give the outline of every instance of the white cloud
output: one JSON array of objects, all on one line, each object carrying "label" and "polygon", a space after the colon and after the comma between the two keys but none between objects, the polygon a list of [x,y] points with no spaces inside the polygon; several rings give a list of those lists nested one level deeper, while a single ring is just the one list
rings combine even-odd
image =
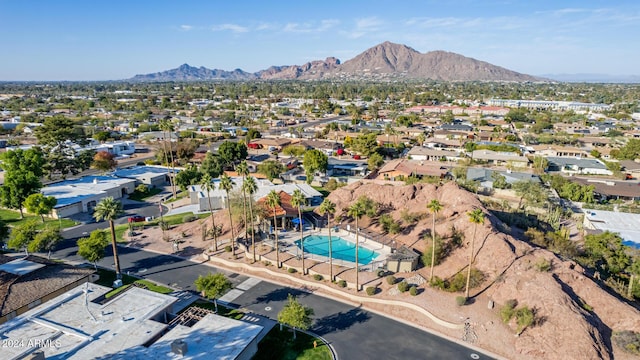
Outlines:
[{"label": "white cloud", "polygon": [[236,33],[245,33],[249,31],[249,28],[245,27],[236,24],[232,24],[226,23],[228,24],[222,24],[213,26],[212,29],[214,31],[230,31]]},{"label": "white cloud", "polygon": [[292,23],[287,23],[282,30],[285,32],[308,33],[324,32],[334,27],[340,23],[338,20],[332,19],[325,19],[318,22]]},{"label": "white cloud", "polygon": [[193,26],[189,25],[180,25],[180,30],[184,31],[188,31],[193,29]]}]

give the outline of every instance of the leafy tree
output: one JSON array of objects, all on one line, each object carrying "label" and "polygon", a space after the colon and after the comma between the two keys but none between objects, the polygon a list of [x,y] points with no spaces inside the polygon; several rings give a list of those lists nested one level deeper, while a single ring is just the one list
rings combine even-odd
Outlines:
[{"label": "leafy tree", "polygon": [[47,251],[48,254],[47,257],[50,258],[51,252],[59,242],[63,240],[62,236],[59,229],[55,227],[47,226],[46,228],[36,233],[33,239],[27,246],[28,251],[33,252],[38,252]]},{"label": "leafy tree", "polygon": [[616,155],[616,159],[625,159],[632,160],[640,158],[640,139],[629,139],[625,145],[619,149],[619,151]]},{"label": "leafy tree", "polygon": [[219,157],[209,151],[205,156],[201,166],[200,171],[204,174],[208,174],[211,179],[218,178],[223,171],[223,167]]},{"label": "leafy tree", "polygon": [[494,171],[491,176],[493,181],[493,188],[498,189],[506,189],[510,188],[511,185],[506,181],[506,177],[496,171]]},{"label": "leafy tree", "polygon": [[105,142],[109,139],[111,135],[109,131],[98,131],[94,133],[92,137],[96,140],[101,142]]},{"label": "leafy tree", "polygon": [[626,247],[622,244],[622,239],[618,234],[607,231],[600,234],[594,234],[585,236],[585,241],[584,246],[587,254],[595,263],[598,266],[611,275],[618,275],[628,267],[631,263],[631,259],[626,252]]},{"label": "leafy tree", "polygon": [[20,250],[24,249],[26,254],[28,255],[28,244],[32,242],[37,233],[37,224],[35,220],[31,220],[19,225],[12,228],[10,235],[9,240],[7,244],[9,248],[16,250]]},{"label": "leafy tree", "polygon": [[91,165],[92,168],[103,171],[109,171],[117,166],[117,162],[115,159],[115,155],[107,151],[98,151],[94,156],[93,161]]},{"label": "leafy tree", "polygon": [[432,229],[431,233],[432,237],[432,247],[430,275],[430,282],[433,278],[433,273],[435,261],[436,245],[435,221],[438,212],[442,210],[443,206],[437,199],[432,199],[426,207],[431,211],[433,215],[432,220]]},{"label": "leafy tree", "polygon": [[533,159],[533,164],[534,172],[537,174],[543,174],[547,168],[548,166],[548,161],[545,157],[539,156],[535,156]]},{"label": "leafy tree", "polygon": [[306,183],[311,183],[313,179],[315,172],[319,171],[326,172],[328,165],[328,156],[318,149],[312,149],[305,152],[303,160],[303,166],[305,170],[306,178]]},{"label": "leafy tree", "polygon": [[354,151],[364,156],[369,157],[378,150],[379,146],[378,147],[377,137],[376,133],[371,133],[367,134],[363,134],[359,135],[355,138],[353,140],[351,147]]},{"label": "leafy tree", "polygon": [[268,194],[266,199],[265,204],[272,209],[273,217],[274,225],[273,223],[274,229],[276,254],[277,267],[280,268],[281,266],[279,259],[279,245],[277,227],[276,209],[280,204],[281,200],[279,194],[275,190],[271,190]]},{"label": "leafy tree", "polygon": [[175,180],[176,183],[182,191],[186,191],[188,186],[198,184],[203,174],[199,171],[195,165],[191,165],[177,174],[176,173]]},{"label": "leafy tree", "polygon": [[303,156],[307,150],[303,146],[299,145],[289,145],[284,148],[283,148],[282,152],[284,155],[296,157],[297,158]]},{"label": "leafy tree", "polygon": [[306,204],[306,198],[300,189],[295,189],[292,195],[291,205],[298,209],[299,218],[300,236],[300,241],[302,256],[302,271],[303,275],[306,275],[305,262],[304,242],[303,229],[303,220],[301,214],[301,207]]},{"label": "leafy tree", "polygon": [[631,263],[627,269],[628,274],[629,273],[630,277],[628,286],[627,297],[630,298],[634,295],[634,288],[633,290],[634,285],[637,281],[637,279],[640,275],[640,257],[636,255],[636,256],[632,258]]},{"label": "leafy tree", "polygon": [[261,138],[262,136],[260,132],[260,131],[255,128],[250,128],[247,130],[246,137],[246,142],[249,143],[250,141],[254,139]]},{"label": "leafy tree", "polygon": [[547,195],[545,190],[540,183],[532,181],[518,181],[511,186],[520,198],[518,206],[519,210],[522,206],[523,199],[531,206],[535,206],[544,203],[547,198]]},{"label": "leafy tree", "polygon": [[86,260],[94,264],[94,268],[98,269],[97,268],[97,262],[104,258],[105,254],[105,248],[109,245],[109,241],[107,237],[107,232],[103,230],[98,229],[91,232],[90,236],[87,238],[82,238],[77,241],[78,249],[78,255],[79,255]]},{"label": "leafy tree", "polygon": [[35,128],[34,134],[40,144],[50,148],[61,147],[67,140],[81,145],[85,143],[84,134],[82,127],[75,124],[74,121],[62,115],[57,115],[45,119],[41,126]]},{"label": "leafy tree", "polygon": [[293,295],[288,294],[288,302],[278,314],[278,321],[292,327],[293,331],[293,338],[296,339],[296,329],[306,330],[311,326],[312,320],[311,316],[314,316],[314,310],[299,303]]},{"label": "leafy tree", "polygon": [[121,203],[112,197],[105,197],[95,206],[93,217],[98,221],[107,220],[109,223],[111,234],[112,245],[117,278],[122,279],[118,254],[114,221],[124,214]]},{"label": "leafy tree", "polygon": [[216,228],[215,218],[212,205],[211,200],[210,192],[215,191],[215,184],[212,180],[211,176],[207,173],[203,173],[205,174],[202,176],[200,184],[203,190],[206,192],[212,225],[214,242],[214,247],[215,251],[218,251],[217,233]]},{"label": "leafy tree", "polygon": [[44,217],[45,214],[49,214],[53,209],[57,203],[57,199],[52,196],[45,196],[40,193],[35,193],[27,197],[24,202],[24,205],[28,212],[38,215],[40,215],[43,223],[45,222]]},{"label": "leafy tree", "polygon": [[355,256],[356,288],[356,292],[360,292],[359,283],[359,260],[358,256],[359,244],[359,228],[358,224],[359,218],[367,212],[365,201],[361,201],[365,198],[361,197],[354,203],[348,208],[348,216],[352,217],[355,221],[356,235],[355,252]]},{"label": "leafy tree", "polygon": [[525,122],[529,123],[533,120],[529,118],[529,114],[527,109],[523,108],[512,108],[505,116],[505,121],[510,122]]},{"label": "leafy tree", "polygon": [[194,283],[196,287],[197,291],[201,292],[201,296],[205,297],[210,300],[213,299],[214,301],[215,309],[216,313],[218,311],[217,304],[217,299],[230,289],[232,288],[232,284],[223,273],[210,273],[205,276],[201,275],[196,279]]},{"label": "leafy tree", "polygon": [[2,168],[5,170],[4,183],[0,190],[0,205],[12,209],[19,210],[22,218],[24,218],[23,209],[23,204],[29,195],[38,193],[42,186],[40,178],[43,174],[43,167],[45,163],[44,157],[41,149],[37,147],[27,150],[22,150],[8,151],[1,156],[2,164]]},{"label": "leafy tree", "polygon": [[368,162],[367,160],[369,170],[372,170],[377,169],[383,165],[384,163],[384,159],[381,155],[377,153],[373,153],[368,159]]},{"label": "leafy tree", "polygon": [[280,176],[285,170],[284,165],[279,162],[275,160],[267,160],[257,165],[257,172],[264,175],[271,181],[276,178]]},{"label": "leafy tree", "polygon": [[251,221],[252,227],[251,231],[252,243],[253,261],[256,262],[255,238],[255,232],[253,228],[254,219],[253,208],[253,195],[257,190],[257,185],[254,177],[249,176],[243,181],[242,188],[245,193],[249,195],[249,214]]},{"label": "leafy tree", "polygon": [[474,229],[473,236],[471,242],[470,248],[469,263],[467,271],[467,279],[465,289],[465,298],[468,299],[469,297],[469,288],[471,276],[471,272],[474,256],[474,249],[476,233],[478,224],[484,224],[485,219],[485,215],[481,209],[476,209],[467,213],[469,217],[469,221],[474,224]]},{"label": "leafy tree", "polygon": [[244,160],[248,156],[247,148],[245,144],[240,142],[235,142],[225,141],[219,146],[218,151],[219,156],[221,161],[224,166],[229,166],[238,161]]},{"label": "leafy tree", "polygon": [[336,212],[336,208],[334,203],[329,200],[330,199],[325,198],[321,204],[318,209],[319,213],[327,216],[327,225],[329,232],[328,234],[329,238],[329,247],[330,273],[330,281],[334,281],[333,272],[332,242],[331,235],[331,226],[330,217]]},{"label": "leafy tree", "polygon": [[232,254],[235,259],[235,235],[234,231],[233,222],[232,212],[229,194],[233,188],[235,184],[231,178],[227,175],[223,173],[220,178],[219,188],[225,191],[226,195],[227,205],[230,223],[231,236],[232,244]]},{"label": "leafy tree", "polygon": [[0,219],[0,249],[2,246],[8,238],[10,233],[10,230],[6,222]]}]

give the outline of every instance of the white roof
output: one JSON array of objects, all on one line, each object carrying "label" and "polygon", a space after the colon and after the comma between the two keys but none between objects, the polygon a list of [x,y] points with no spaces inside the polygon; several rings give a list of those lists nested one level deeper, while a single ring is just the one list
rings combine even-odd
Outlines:
[{"label": "white roof", "polygon": [[46,265],[42,264],[26,260],[27,259],[16,259],[1,265],[0,266],[0,271],[7,272],[16,275],[24,275],[41,268]]},{"label": "white roof", "polygon": [[110,190],[135,181],[136,180],[107,176],[84,176],[78,179],[63,181],[49,185],[40,191],[46,196],[54,196],[57,200],[56,208],[63,207],[80,201],[85,198],[103,194]]},{"label": "white roof", "polygon": [[624,244],[638,248],[640,248],[640,214],[626,213],[598,210],[585,210],[586,217],[596,229],[618,233],[622,238]]},{"label": "white roof", "polygon": [[[112,173],[114,176],[124,178],[132,178],[136,179],[145,178],[149,178],[160,175],[167,175],[172,171],[168,167],[156,166],[135,166],[130,168],[120,169],[113,172]],[[179,172],[179,169],[174,169],[175,173]]]}]

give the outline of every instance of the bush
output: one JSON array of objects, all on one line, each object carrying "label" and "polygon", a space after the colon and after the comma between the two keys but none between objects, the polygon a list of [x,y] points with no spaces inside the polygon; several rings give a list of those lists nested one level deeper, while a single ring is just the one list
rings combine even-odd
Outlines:
[{"label": "bush", "polygon": [[323,280],[323,276],[319,274],[315,274],[314,273],[313,278],[318,281],[322,281]]},{"label": "bush", "polygon": [[[439,265],[444,258],[445,252],[443,241],[440,237],[436,235],[436,239],[435,244],[436,245],[435,252],[435,265]],[[433,243],[431,237],[427,237],[429,238],[425,238],[428,244],[426,248],[421,257],[422,263],[426,266],[431,266],[432,250],[432,245]]]},{"label": "bush", "polygon": [[534,323],[534,315],[533,311],[526,306],[517,309],[515,313],[517,325],[518,324],[517,333],[520,334],[528,327]]},{"label": "bush", "polygon": [[[456,292],[464,290],[466,286],[466,272],[460,272],[453,277],[446,288],[446,290],[452,292]],[[471,289],[479,286],[484,280],[484,274],[480,270],[476,269],[472,269],[471,272],[469,288]]]},{"label": "bush", "polygon": [[225,253],[226,252],[230,252],[232,251],[232,247],[230,245],[226,245],[224,248]]},{"label": "bush", "polygon": [[146,184],[141,184],[135,187],[135,191],[140,193],[141,194],[146,194],[149,190]]},{"label": "bush", "polygon": [[386,271],[382,269],[377,270],[377,273],[376,273],[379,278],[384,277],[386,273]]},{"label": "bush", "polygon": [[612,337],[615,344],[622,349],[632,354],[636,355],[640,355],[640,333],[638,333],[633,331],[625,330],[618,332],[614,332]]},{"label": "bush", "polygon": [[377,288],[373,286],[369,286],[371,287],[367,287],[366,290],[367,295],[371,296],[376,294],[377,290]]},{"label": "bush", "polygon": [[446,286],[446,284],[444,280],[437,276],[435,276],[431,279],[430,284],[430,286],[441,290],[444,290]]},{"label": "bush", "polygon": [[462,306],[466,304],[467,299],[463,296],[457,296],[456,299],[456,303],[458,306]]},{"label": "bush", "polygon": [[407,291],[409,286],[407,282],[403,280],[399,283],[398,284],[398,290],[402,293],[406,292]]},{"label": "bush", "polygon": [[543,272],[548,272],[551,270],[552,266],[551,262],[548,260],[544,258],[540,258],[536,263],[535,266],[538,271]]},{"label": "bush", "polygon": [[513,316],[515,312],[515,308],[517,304],[517,302],[515,299],[511,299],[506,302],[504,306],[500,309],[500,315],[504,323],[508,323]]},{"label": "bush", "polygon": [[186,215],[182,218],[182,222],[185,223],[191,222],[196,220],[199,218],[196,215],[192,214],[188,215]]},{"label": "bush", "polygon": [[344,280],[339,280],[337,283],[339,287],[344,288],[347,286],[347,282]]},{"label": "bush", "polygon": [[327,191],[333,191],[337,189],[338,187],[338,183],[335,178],[330,178],[326,184],[324,186]]},{"label": "bush", "polygon": [[387,283],[390,285],[394,285],[396,282],[396,278],[392,275],[388,275],[386,278]]},{"label": "bush", "polygon": [[400,223],[394,220],[392,216],[388,214],[384,214],[380,217],[379,221],[382,225],[383,230],[387,233],[390,234],[396,234],[400,232],[401,228]]},{"label": "bush", "polygon": [[159,221],[158,224],[163,231],[166,231],[170,229],[170,224],[168,222],[164,221]]},{"label": "bush", "polygon": [[287,269],[288,273],[295,273],[298,271],[294,268],[289,268]]},{"label": "bush", "polygon": [[410,287],[409,290],[410,295],[415,296],[418,294],[418,290],[416,286],[414,285]]}]

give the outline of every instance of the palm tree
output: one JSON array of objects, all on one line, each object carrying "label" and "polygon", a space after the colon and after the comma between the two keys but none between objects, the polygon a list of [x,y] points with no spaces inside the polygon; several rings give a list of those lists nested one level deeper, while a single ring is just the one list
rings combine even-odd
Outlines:
[{"label": "palm tree", "polygon": [[469,216],[469,221],[474,224],[474,230],[472,239],[471,243],[471,247],[469,261],[465,291],[465,298],[468,299],[469,297],[469,287],[470,283],[471,269],[473,261],[474,249],[474,245],[477,227],[478,224],[484,224],[485,215],[481,209],[476,209],[466,214]]},{"label": "palm tree", "polygon": [[302,270],[303,275],[306,275],[305,266],[305,259],[303,231],[303,224],[301,214],[301,206],[306,204],[306,198],[301,190],[297,189],[293,191],[292,197],[291,204],[298,209],[299,218],[300,234],[300,242],[302,254]]},{"label": "palm tree", "polygon": [[121,279],[122,278],[118,256],[114,220],[116,219],[124,214],[121,203],[112,197],[105,197],[95,206],[93,217],[98,221],[105,220],[109,221],[110,229],[111,231],[112,243],[117,279]]},{"label": "palm tree", "polygon": [[429,210],[433,213],[432,228],[431,232],[432,234],[432,252],[431,261],[430,276],[429,280],[431,281],[433,279],[433,275],[435,259],[436,238],[435,231],[435,222],[437,213],[443,208],[442,204],[436,199],[433,199],[427,206]]},{"label": "palm tree", "polygon": [[248,237],[247,216],[247,208],[246,210],[247,205],[246,190],[244,186],[244,182],[246,181],[246,178],[249,174],[249,169],[247,164],[244,159],[241,163],[236,166],[236,172],[241,176],[243,180],[242,193],[244,221],[245,235],[245,239],[249,238]]},{"label": "palm tree", "polygon": [[229,216],[231,232],[232,248],[232,254],[235,259],[235,237],[233,225],[232,213],[230,200],[229,196],[229,192],[232,190],[235,183],[229,176],[223,173],[220,178],[220,186],[219,184],[220,189],[224,190],[226,194],[227,201],[227,205]]},{"label": "palm tree", "polygon": [[359,263],[358,259],[359,235],[359,230],[358,221],[360,217],[366,213],[366,210],[361,201],[357,201],[351,205],[348,209],[348,215],[355,219],[356,235],[355,251],[356,275],[356,291],[359,291]]},{"label": "palm tree", "polygon": [[218,233],[217,228],[215,222],[214,214],[211,202],[210,192],[215,191],[216,187],[214,182],[212,182],[212,178],[209,174],[205,173],[202,177],[200,183],[201,187],[206,191],[209,208],[211,216],[212,228],[214,240],[214,250],[218,252],[217,233]]},{"label": "palm tree", "polygon": [[335,205],[328,199],[324,199],[318,210],[322,215],[327,214],[327,225],[329,229],[329,249],[330,271],[330,281],[334,280],[333,276],[332,255],[332,243],[331,232],[330,215],[334,214],[336,210]]},{"label": "palm tree", "polygon": [[[168,164],[170,169],[170,176],[169,178],[172,189],[173,197],[176,198],[176,191],[174,175],[174,168],[173,166],[174,162],[172,150],[172,146],[171,137],[169,133],[169,144],[170,148],[168,152],[171,158],[171,162]],[[166,137],[165,132],[169,132],[173,130],[173,125],[168,119],[164,119],[159,122],[159,125],[163,133],[164,140],[163,142],[163,146],[165,154],[165,161],[169,162],[167,158],[166,141]]]},{"label": "palm tree", "polygon": [[271,190],[267,196],[266,201],[266,205],[272,208],[273,213],[274,227],[275,240],[276,256],[277,267],[280,268],[281,266],[279,259],[279,250],[278,239],[277,226],[276,211],[276,207],[280,205],[280,198],[279,194],[274,191],[276,190]]},{"label": "palm tree", "polygon": [[[249,210],[252,227],[251,228],[252,232],[251,235],[252,241],[253,261],[256,262],[255,239],[255,232],[253,228],[254,221],[253,210],[252,206],[253,202],[252,196],[257,190],[257,186],[256,182],[254,178],[249,175],[243,182],[242,188],[245,193],[249,195]],[[245,227],[247,226],[245,222]]]}]

